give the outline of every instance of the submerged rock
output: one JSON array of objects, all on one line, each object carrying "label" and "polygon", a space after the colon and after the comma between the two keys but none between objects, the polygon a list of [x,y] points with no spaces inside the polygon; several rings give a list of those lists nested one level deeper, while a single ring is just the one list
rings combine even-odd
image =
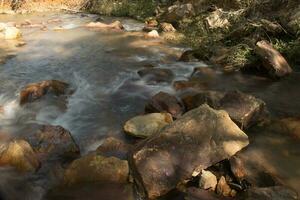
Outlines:
[{"label": "submerged rock", "polygon": [[55,80],[47,80],[42,82],[34,83],[30,84],[21,90],[20,95],[20,105],[25,105],[23,104],[34,102],[34,101],[39,99],[48,93],[51,92],[58,96],[61,95],[65,94],[69,85],[66,83],[61,81]]},{"label": "submerged rock", "polygon": [[32,148],[29,143],[24,140],[15,140],[17,141],[13,141],[6,144],[0,145],[0,166],[11,166],[22,172],[26,172],[28,171],[33,172],[37,170],[40,166],[40,163],[37,157],[37,156]]},{"label": "submerged rock", "polygon": [[120,21],[117,21],[113,22],[109,24],[107,24],[99,22],[91,22],[86,25],[86,27],[93,28],[108,29],[123,30],[124,28],[124,27]]},{"label": "submerged rock", "polygon": [[215,191],[215,189],[217,185],[218,182],[216,177],[212,172],[204,170],[202,170],[199,183],[199,187],[206,190],[210,190]]},{"label": "submerged rock", "polygon": [[266,41],[260,41],[256,43],[256,53],[260,58],[262,60],[263,66],[269,72],[270,76],[277,78],[279,78],[288,75],[293,72],[291,68],[284,57],[270,44]]},{"label": "submerged rock", "polygon": [[164,92],[159,92],[151,98],[151,99],[147,104],[145,107],[145,111],[149,113],[164,112],[170,113],[174,118],[178,118],[179,117],[184,113],[184,109],[183,107],[176,97]]},{"label": "submerged rock", "polygon": [[172,81],[174,77],[174,75],[172,71],[168,69],[156,68],[147,68],[145,69],[140,70],[136,73],[138,73],[140,77],[145,78],[145,80],[149,83],[153,83],[168,82],[168,83]]},{"label": "submerged rock", "polygon": [[210,166],[222,160],[229,158],[249,144],[247,135],[233,122],[225,111],[217,111],[211,108],[207,105],[203,105],[198,108],[190,111],[165,128],[160,132],[154,135],[137,146],[130,158],[130,163],[132,168],[134,179],[147,195],[151,199],[159,197],[167,193],[173,189],[179,184],[191,178],[193,173],[200,172]]},{"label": "submerged rock", "polygon": [[81,183],[93,182],[112,183],[125,183],[128,181],[129,171],[128,162],[124,160],[121,160],[115,157],[105,157],[100,155],[90,154],[73,161],[67,168],[64,175],[64,180],[65,184],[70,185]]},{"label": "submerged rock", "polygon": [[103,143],[96,149],[97,154],[99,154],[108,157],[112,156],[116,157],[120,159],[126,159],[127,157],[127,155],[131,148],[132,148],[131,145],[127,144],[120,140],[116,138],[112,137],[107,137],[109,138],[104,139]]},{"label": "submerged rock", "polygon": [[150,113],[152,114],[147,114],[142,116],[138,116],[131,119],[125,123],[124,128],[125,133],[137,137],[146,138],[158,132],[163,128],[169,124],[173,122],[173,120],[171,114],[167,113]]}]

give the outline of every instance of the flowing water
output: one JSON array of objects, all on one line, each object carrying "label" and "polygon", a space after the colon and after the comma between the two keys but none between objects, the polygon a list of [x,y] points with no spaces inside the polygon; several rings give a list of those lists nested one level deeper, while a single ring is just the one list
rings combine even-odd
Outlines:
[{"label": "flowing water", "polygon": [[[122,130],[122,123],[132,117],[143,112],[145,103],[151,96],[160,91],[164,91],[177,95],[171,84],[164,83],[153,85],[148,85],[145,80],[141,79],[136,72],[147,64],[152,64],[158,67],[171,69],[176,75],[175,81],[188,79],[195,67],[208,67],[202,62],[187,63],[176,62],[178,57],[185,48],[171,45],[159,39],[147,39],[141,31],[143,24],[129,19],[120,19],[125,27],[126,31],[103,31],[83,27],[88,22],[93,21],[98,17],[94,15],[45,13],[44,14],[22,15],[0,15],[0,22],[7,22],[11,21],[19,23],[29,20],[34,23],[44,23],[47,29],[35,28],[22,28],[23,38],[27,45],[13,49],[14,55],[0,66],[0,103],[3,107],[0,117],[0,137],[12,137],[24,131],[32,124],[45,124],[60,125],[69,130],[79,145],[83,154],[94,149],[100,144],[102,139],[108,136],[115,136],[126,140]],[[213,77],[207,76],[204,80],[203,85],[204,89],[232,90],[236,89],[256,95],[266,101],[272,116],[297,116],[300,111],[300,75],[296,72],[286,80],[276,82],[263,78],[236,73],[228,75],[217,72]],[[18,93],[26,84],[49,79],[55,79],[64,81],[70,84],[74,92],[66,101],[59,98],[52,98],[48,97],[24,107],[18,107]],[[15,199],[41,199],[44,189],[37,180],[32,181],[32,177],[16,178],[15,172],[4,169],[0,171],[0,191],[4,189],[17,196]],[[300,150],[297,141],[289,142],[285,135],[279,140],[283,143],[280,148],[291,149],[293,162],[280,163],[284,158],[271,155],[270,159],[275,160],[275,167],[282,171],[289,170],[284,176],[290,186],[299,191],[296,186],[300,183]],[[8,41],[0,45],[1,52],[5,52],[9,46],[14,46],[14,41]],[[278,146],[270,145],[267,150],[276,152],[280,150]],[[47,23],[47,20],[59,18],[60,22]],[[117,19],[105,17],[104,22],[110,22]],[[268,141],[272,136],[261,136],[262,140]],[[23,183],[30,183],[27,190]],[[21,186],[25,187],[21,190],[15,189]],[[56,30],[57,25],[62,29]],[[32,183],[37,186],[32,187]]]}]

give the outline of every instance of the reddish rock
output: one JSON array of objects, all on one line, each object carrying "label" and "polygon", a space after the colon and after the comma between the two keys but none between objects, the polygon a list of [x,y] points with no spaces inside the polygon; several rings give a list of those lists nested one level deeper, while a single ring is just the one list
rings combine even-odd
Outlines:
[{"label": "reddish rock", "polygon": [[61,95],[65,94],[69,85],[66,83],[61,81],[55,80],[48,80],[44,81],[27,85],[26,87],[21,90],[20,95],[20,105],[24,105],[24,104],[32,102],[39,99],[48,93],[51,92],[58,96]]},{"label": "reddish rock", "polygon": [[171,114],[174,118],[178,118],[179,117],[184,113],[184,109],[182,105],[178,100],[176,97],[164,92],[159,92],[159,93],[153,96],[149,102],[145,107],[145,111],[148,113],[166,112]]},{"label": "reddish rock", "polygon": [[269,43],[266,41],[260,41],[256,43],[256,53],[260,58],[262,61],[263,67],[267,69],[270,75],[270,76],[278,78],[288,75],[293,72],[291,68],[284,57]]}]

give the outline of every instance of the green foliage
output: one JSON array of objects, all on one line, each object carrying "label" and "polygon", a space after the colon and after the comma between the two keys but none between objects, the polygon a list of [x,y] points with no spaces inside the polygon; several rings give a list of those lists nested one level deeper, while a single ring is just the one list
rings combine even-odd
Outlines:
[{"label": "green foliage", "polygon": [[243,67],[254,62],[256,60],[253,49],[251,48],[246,44],[239,44],[230,48],[230,54],[227,56],[226,61],[226,65],[234,69]]},{"label": "green foliage", "polygon": [[276,39],[272,39],[272,43],[274,47],[275,48],[281,53],[285,56],[289,63],[291,63],[299,65],[300,63],[300,38],[299,38],[295,40],[286,40],[280,39],[274,38]]},{"label": "green foliage", "polygon": [[94,13],[105,15],[112,16],[132,17],[138,19],[144,19],[146,18],[154,15],[156,6],[156,1],[152,0],[92,0],[90,4],[87,9],[91,12]]}]

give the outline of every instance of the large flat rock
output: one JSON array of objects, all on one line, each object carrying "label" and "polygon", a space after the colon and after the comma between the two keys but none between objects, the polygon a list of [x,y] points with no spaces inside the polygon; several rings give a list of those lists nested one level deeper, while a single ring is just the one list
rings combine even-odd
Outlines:
[{"label": "large flat rock", "polygon": [[150,199],[153,199],[166,194],[173,189],[180,183],[191,178],[192,174],[200,171],[220,161],[228,158],[232,156],[243,148],[248,145],[248,137],[230,118],[228,114],[224,111],[218,111],[211,108],[206,104],[186,113],[176,121],[165,128],[161,131],[138,145],[130,156],[130,164],[132,168],[135,181]]}]

